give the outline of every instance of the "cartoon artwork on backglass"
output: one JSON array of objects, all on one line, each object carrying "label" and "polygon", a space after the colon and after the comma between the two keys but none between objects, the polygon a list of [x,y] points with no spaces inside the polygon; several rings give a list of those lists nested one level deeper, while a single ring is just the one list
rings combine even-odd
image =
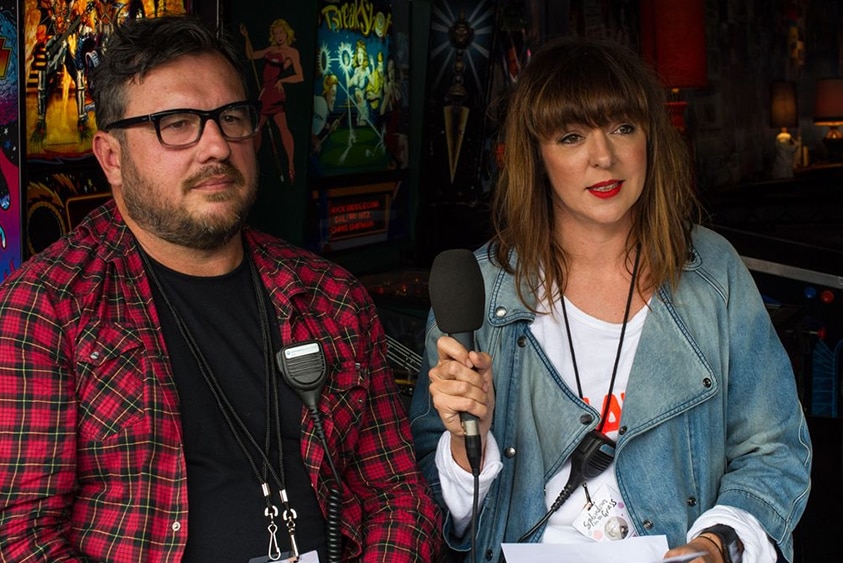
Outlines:
[{"label": "cartoon artwork on backglass", "polygon": [[106,0],[25,0],[24,43],[25,50],[24,63],[26,129],[24,133],[28,160],[59,160],[90,155],[91,140],[95,127],[91,93],[95,86],[90,79],[90,72],[99,62],[114,27],[127,19],[187,13],[189,0],[130,0],[126,2],[113,2]]},{"label": "cartoon artwork on backglass", "polygon": [[[276,18],[269,24],[269,43],[265,46],[256,48],[251,39],[247,26],[241,23],[239,29],[245,40],[245,54],[250,61],[255,78],[260,90],[258,101],[261,106],[259,129],[256,145],[259,149],[264,140],[264,131],[266,131],[281,179],[291,184],[295,184],[295,140],[287,121],[287,89],[289,85],[302,83],[304,79],[300,53],[296,45],[296,31],[286,19]],[[283,172],[285,168],[280,162],[281,155],[275,136],[276,129],[267,125],[269,118],[274,123],[280,138],[280,144],[286,159],[286,177]],[[257,59],[263,62],[261,74],[258,78]]]},{"label": "cartoon artwork on backglass", "polygon": [[373,172],[406,168],[408,163],[408,112],[407,77],[409,73],[409,50],[407,33],[396,29],[391,3],[355,0],[344,2],[323,1],[320,10],[317,37],[317,61],[313,89],[313,124],[311,134],[311,172],[325,176],[363,172]]}]

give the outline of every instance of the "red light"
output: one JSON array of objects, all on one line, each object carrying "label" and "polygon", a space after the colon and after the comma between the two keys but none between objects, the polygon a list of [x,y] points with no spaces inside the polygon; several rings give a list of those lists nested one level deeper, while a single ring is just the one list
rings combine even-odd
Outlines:
[{"label": "red light", "polygon": [[826,289],[821,292],[820,298],[823,303],[829,304],[833,302],[835,297],[833,292],[830,290]]}]

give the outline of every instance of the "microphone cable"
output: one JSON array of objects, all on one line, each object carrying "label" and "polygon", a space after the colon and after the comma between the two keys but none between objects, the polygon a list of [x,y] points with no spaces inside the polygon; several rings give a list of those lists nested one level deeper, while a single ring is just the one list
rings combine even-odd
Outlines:
[{"label": "microphone cable", "polygon": [[[471,551],[472,555],[476,554],[477,528],[477,523],[479,508],[479,483],[480,465],[482,457],[482,452],[479,433],[471,436],[465,436],[465,444],[467,456],[473,478],[473,491],[472,508],[470,526],[470,531]],[[471,422],[476,425],[476,420]]]},{"label": "microphone cable", "polygon": [[316,407],[307,405],[308,411],[314,423],[315,430],[325,452],[325,456],[330,468],[335,482],[334,486],[330,487],[327,505],[327,515],[326,540],[329,563],[340,563],[341,559],[342,545],[340,528],[342,501],[342,481],[331,457],[326,437],[323,428],[321,414]]}]

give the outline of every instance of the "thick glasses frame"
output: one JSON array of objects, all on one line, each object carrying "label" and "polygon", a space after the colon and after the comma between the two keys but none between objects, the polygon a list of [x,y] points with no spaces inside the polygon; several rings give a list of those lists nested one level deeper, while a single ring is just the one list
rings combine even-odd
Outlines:
[{"label": "thick glasses frame", "polygon": [[[213,110],[206,111],[188,108],[172,109],[141,116],[136,116],[115,121],[103,128],[104,132],[114,129],[123,129],[146,123],[152,123],[159,141],[164,146],[175,148],[185,148],[198,143],[204,132],[205,126],[208,120],[214,120],[225,140],[234,141],[247,139],[255,136],[259,129],[258,125],[260,106],[258,102],[244,101],[239,101],[224,105]],[[165,142],[162,137],[160,126],[162,119],[176,114],[188,114],[198,116],[200,120],[197,136],[192,142],[175,144]],[[252,131],[248,135],[235,137],[226,134],[225,129],[220,122],[220,117],[225,112],[238,107],[246,107],[252,109]]]}]

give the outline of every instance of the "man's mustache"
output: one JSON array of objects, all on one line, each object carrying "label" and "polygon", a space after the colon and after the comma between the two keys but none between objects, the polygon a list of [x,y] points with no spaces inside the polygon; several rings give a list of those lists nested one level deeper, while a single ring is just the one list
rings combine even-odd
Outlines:
[{"label": "man's mustache", "polygon": [[230,164],[226,163],[220,163],[205,168],[194,175],[185,180],[184,184],[188,190],[207,179],[218,177],[224,177],[231,180],[239,185],[243,185],[245,181],[243,174],[237,168]]}]

